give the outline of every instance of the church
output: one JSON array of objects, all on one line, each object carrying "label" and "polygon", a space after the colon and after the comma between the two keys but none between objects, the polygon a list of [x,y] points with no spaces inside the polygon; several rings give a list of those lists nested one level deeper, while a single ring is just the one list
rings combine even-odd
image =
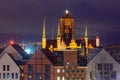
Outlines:
[{"label": "church", "polygon": [[57,34],[57,38],[55,39],[52,38],[51,40],[47,39],[46,31],[46,27],[45,20],[43,25],[42,42],[42,48],[37,50],[27,62],[25,63],[24,68],[24,75],[23,80],[87,80],[87,68],[88,70],[87,63],[87,58],[89,54],[88,53],[89,49],[93,49],[99,47],[100,45],[99,41],[99,37],[97,35],[95,39],[91,40],[88,39],[88,31],[86,26],[85,28],[85,32],[84,37],[77,39],[75,39],[74,19],[70,14],[68,10],[66,10],[64,16],[60,18],[58,25]]},{"label": "church", "polygon": [[86,24],[84,35],[84,37],[80,37],[79,39],[75,39],[75,35],[74,22],[74,17],[72,17],[68,10],[66,10],[64,15],[62,16],[64,17],[61,17],[58,24],[57,37],[56,39],[48,40],[47,41],[46,35],[46,31],[45,20],[43,26],[42,42],[42,48],[45,49],[49,49],[51,51],[59,51],[72,50],[83,49],[85,52],[87,56],[88,53],[88,48],[95,48],[100,46],[100,42],[98,34],[97,36],[94,36],[96,37],[92,40],[89,40],[88,37],[88,31],[87,26]]}]

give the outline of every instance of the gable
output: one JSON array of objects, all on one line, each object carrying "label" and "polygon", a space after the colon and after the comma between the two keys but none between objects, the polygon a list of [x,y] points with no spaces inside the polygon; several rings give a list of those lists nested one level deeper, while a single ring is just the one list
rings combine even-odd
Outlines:
[{"label": "gable", "polygon": [[24,58],[16,51],[15,47],[14,49],[10,44],[9,46],[7,46],[3,52],[2,52],[0,56],[2,56],[7,53],[11,55],[15,60],[22,60]]},{"label": "gable", "polygon": [[[0,65],[6,65],[10,65],[10,71],[15,71],[19,72],[20,70],[18,66],[15,62],[11,57],[10,55],[6,53],[6,54],[3,55],[0,60]],[[1,70],[2,68],[3,70],[2,66],[0,66],[0,72]]]},{"label": "gable", "polygon": [[[42,64],[41,63],[42,60],[42,63],[47,64],[52,64],[52,63],[49,59],[42,51],[43,50],[37,50],[31,57],[27,62],[26,64],[35,64],[36,61],[38,64]],[[42,59],[41,57],[42,55]]]},{"label": "gable", "polygon": [[96,62],[99,63],[117,63],[118,65],[118,63],[108,52],[104,49],[103,49],[92,59],[91,60],[88,64],[95,62],[96,64]]}]

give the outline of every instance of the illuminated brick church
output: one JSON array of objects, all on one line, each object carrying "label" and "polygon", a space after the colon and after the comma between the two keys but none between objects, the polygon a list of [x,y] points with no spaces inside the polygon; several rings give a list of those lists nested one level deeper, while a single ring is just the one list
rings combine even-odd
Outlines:
[{"label": "illuminated brick church", "polygon": [[87,26],[86,24],[84,37],[80,37],[79,39],[75,39],[75,35],[74,32],[75,34],[74,25],[74,19],[70,14],[68,10],[66,10],[64,16],[60,18],[58,26],[57,37],[57,39],[47,40],[46,36],[45,21],[44,22],[43,28],[42,41],[42,48],[45,49],[49,49],[51,51],[60,51],[71,50],[80,49],[84,49],[87,55],[88,53],[88,48],[92,48],[99,47],[100,43],[99,44],[100,40],[99,42],[99,36],[95,36],[95,39],[91,40],[88,39],[88,33]]},{"label": "illuminated brick church", "polygon": [[87,62],[87,58],[89,55],[89,50],[87,49],[99,47],[99,38],[97,35],[95,39],[91,40],[88,39],[87,25],[85,28],[85,34],[83,38],[75,39],[74,20],[74,19],[66,9],[66,11],[63,17],[60,18],[58,26],[57,35],[57,39],[53,39],[49,40],[46,38],[46,30],[45,21],[44,21],[42,39],[42,48],[37,50],[33,56],[29,59],[24,66],[24,80],[87,80],[87,69],[88,71]]}]

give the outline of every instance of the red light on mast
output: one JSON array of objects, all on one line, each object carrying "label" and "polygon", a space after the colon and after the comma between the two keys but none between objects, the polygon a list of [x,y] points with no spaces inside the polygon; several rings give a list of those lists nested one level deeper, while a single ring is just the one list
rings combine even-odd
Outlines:
[{"label": "red light on mast", "polygon": [[11,44],[14,44],[14,41],[12,40],[11,39],[9,43]]}]

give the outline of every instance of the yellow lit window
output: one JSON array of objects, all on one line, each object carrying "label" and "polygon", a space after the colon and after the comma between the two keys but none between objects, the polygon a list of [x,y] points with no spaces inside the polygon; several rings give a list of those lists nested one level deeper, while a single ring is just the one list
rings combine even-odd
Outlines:
[{"label": "yellow lit window", "polygon": [[57,69],[57,73],[60,73],[60,69]]},{"label": "yellow lit window", "polygon": [[57,80],[60,80],[60,77],[57,77]]},{"label": "yellow lit window", "polygon": [[63,75],[62,80],[65,80],[65,77]]},{"label": "yellow lit window", "polygon": [[65,71],[63,68],[62,70],[63,74]]}]

